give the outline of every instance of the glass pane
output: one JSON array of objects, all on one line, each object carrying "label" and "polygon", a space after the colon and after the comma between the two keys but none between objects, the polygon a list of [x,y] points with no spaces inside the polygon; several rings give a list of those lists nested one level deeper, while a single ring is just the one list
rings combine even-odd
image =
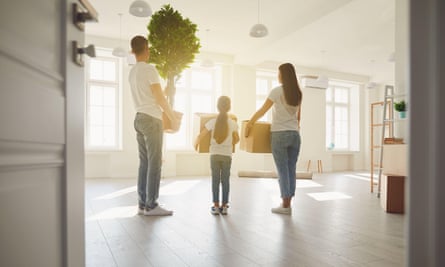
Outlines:
[{"label": "glass pane", "polygon": [[348,149],[348,140],[347,135],[336,135],[336,139],[335,145],[337,149]]},{"label": "glass pane", "polygon": [[213,85],[212,83],[213,81],[211,73],[207,72],[199,71],[192,71],[191,74],[191,87],[195,89],[211,90],[213,89]]},{"label": "glass pane", "polygon": [[102,61],[94,59],[90,59],[90,79],[97,80],[102,80],[103,78],[103,72]]},{"label": "glass pane", "polygon": [[102,145],[103,128],[102,127],[98,127],[94,126],[92,127],[90,127],[90,133],[89,140],[90,145],[94,146],[98,146]]},{"label": "glass pane", "polygon": [[199,112],[205,113],[209,113],[214,112],[215,109],[214,109],[212,101],[212,97],[208,95],[200,95],[196,94],[192,96],[191,103],[191,108],[192,114]]},{"label": "glass pane", "polygon": [[103,87],[103,105],[106,106],[113,106],[113,108],[116,104],[116,97],[115,95],[116,89],[112,87]]},{"label": "glass pane", "polygon": [[348,90],[346,89],[340,88],[336,88],[335,91],[335,102],[340,103],[348,103]]},{"label": "glass pane", "polygon": [[103,80],[108,81],[115,81],[116,79],[116,63],[114,62],[108,61],[104,61],[103,64]]},{"label": "glass pane", "polygon": [[112,126],[116,125],[115,124],[115,111],[114,107],[104,107],[103,110],[103,125]]},{"label": "glass pane", "polygon": [[96,125],[94,126],[103,125],[103,108],[101,107],[90,107],[90,124],[91,126]]},{"label": "glass pane", "polygon": [[[186,111],[187,107],[187,97],[185,93],[181,93],[177,92],[175,96],[175,99],[174,110],[176,110],[183,113]],[[185,117],[185,114],[184,115]]]},{"label": "glass pane", "polygon": [[335,117],[336,121],[340,120],[347,121],[348,119],[348,108],[344,107],[335,107]]},{"label": "glass pane", "polygon": [[89,105],[92,106],[99,106],[103,105],[103,88],[99,86],[90,86],[89,95]]},{"label": "glass pane", "polygon": [[104,127],[103,132],[103,139],[102,144],[105,146],[110,146],[110,147],[115,145],[115,132],[114,127],[106,126],[108,127]]},{"label": "glass pane", "polygon": [[181,125],[180,131],[174,134],[169,134],[165,135],[166,137],[166,145],[167,149],[173,149],[182,148],[186,148],[187,144],[186,132],[186,128],[185,125]]},{"label": "glass pane", "polygon": [[272,88],[278,87],[280,84],[277,80],[272,80]]},{"label": "glass pane", "polygon": [[331,102],[332,100],[332,88],[327,88],[326,93],[326,100],[327,102]]},{"label": "glass pane", "polygon": [[268,80],[259,78],[256,81],[256,91],[257,95],[267,95],[268,91]]},{"label": "glass pane", "polygon": [[185,79],[186,74],[187,73],[183,72],[179,80],[177,80],[175,84],[176,86],[176,88],[185,88],[186,86],[186,77]]}]

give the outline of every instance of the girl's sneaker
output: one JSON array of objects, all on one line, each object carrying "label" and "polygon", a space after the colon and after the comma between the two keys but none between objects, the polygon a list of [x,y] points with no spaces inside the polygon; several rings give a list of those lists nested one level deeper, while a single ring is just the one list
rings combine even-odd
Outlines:
[{"label": "girl's sneaker", "polygon": [[228,214],[227,210],[228,212],[227,208],[228,210],[228,206],[224,206],[220,208],[219,207],[219,212],[223,215],[227,215]]},{"label": "girl's sneaker", "polygon": [[220,211],[220,208],[218,207],[212,206],[211,209],[211,214],[215,215],[219,215]]}]

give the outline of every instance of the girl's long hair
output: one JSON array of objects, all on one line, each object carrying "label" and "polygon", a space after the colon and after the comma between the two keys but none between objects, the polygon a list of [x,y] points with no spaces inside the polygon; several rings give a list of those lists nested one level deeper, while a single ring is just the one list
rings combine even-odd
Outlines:
[{"label": "girl's long hair", "polygon": [[294,67],[291,63],[285,63],[279,66],[279,68],[284,94],[285,99],[288,105],[297,106],[301,104],[302,98],[302,92],[299,85]]},{"label": "girl's long hair", "polygon": [[221,96],[218,100],[217,106],[219,113],[216,119],[216,121],[213,136],[217,143],[220,144],[226,139],[229,133],[228,116],[228,112],[230,109],[231,104],[230,102],[230,98],[226,96]]}]

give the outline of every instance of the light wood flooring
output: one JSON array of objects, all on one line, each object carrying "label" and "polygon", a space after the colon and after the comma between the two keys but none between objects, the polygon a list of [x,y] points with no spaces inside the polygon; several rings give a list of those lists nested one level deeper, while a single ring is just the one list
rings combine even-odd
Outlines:
[{"label": "light wood flooring", "polygon": [[207,267],[226,266],[230,267],[261,266],[277,267],[282,266],[405,266],[405,215],[390,214],[383,211],[375,194],[370,194],[367,173],[324,173],[314,175],[313,180],[297,180],[296,196],[293,201],[293,212],[291,216],[272,214],[269,209],[280,203],[277,179],[231,177],[231,186],[229,215],[210,215],[211,198],[210,177],[166,178],[161,180],[160,202],[174,211],[174,215],[166,217],[152,217],[137,215],[136,179],[86,179],[86,266],[126,266],[130,267],[147,266],[203,266]]}]

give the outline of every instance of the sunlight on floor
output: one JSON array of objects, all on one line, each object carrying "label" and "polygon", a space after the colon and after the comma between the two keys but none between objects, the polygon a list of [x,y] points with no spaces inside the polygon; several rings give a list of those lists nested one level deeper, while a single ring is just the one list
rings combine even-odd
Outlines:
[{"label": "sunlight on floor", "polygon": [[164,195],[175,195],[182,194],[188,191],[189,190],[194,186],[201,182],[201,180],[190,180],[186,181],[178,181],[170,183],[167,184],[161,187],[161,194]]},{"label": "sunlight on floor", "polygon": [[132,186],[132,187],[125,188],[99,197],[97,197],[93,200],[106,200],[116,198],[124,195],[127,194],[131,193],[136,192],[136,186]]},{"label": "sunlight on floor", "polygon": [[313,198],[318,201],[327,201],[332,200],[347,199],[351,199],[352,197],[343,193],[339,192],[324,192],[320,193],[307,193],[307,195]]},{"label": "sunlight on floor", "polygon": [[321,187],[324,186],[311,180],[296,180],[296,188],[308,188]]},{"label": "sunlight on floor", "polygon": [[135,216],[137,212],[137,205],[132,205],[134,206],[122,206],[118,207],[110,208],[86,218],[86,222],[101,220],[124,218],[127,218]]}]

